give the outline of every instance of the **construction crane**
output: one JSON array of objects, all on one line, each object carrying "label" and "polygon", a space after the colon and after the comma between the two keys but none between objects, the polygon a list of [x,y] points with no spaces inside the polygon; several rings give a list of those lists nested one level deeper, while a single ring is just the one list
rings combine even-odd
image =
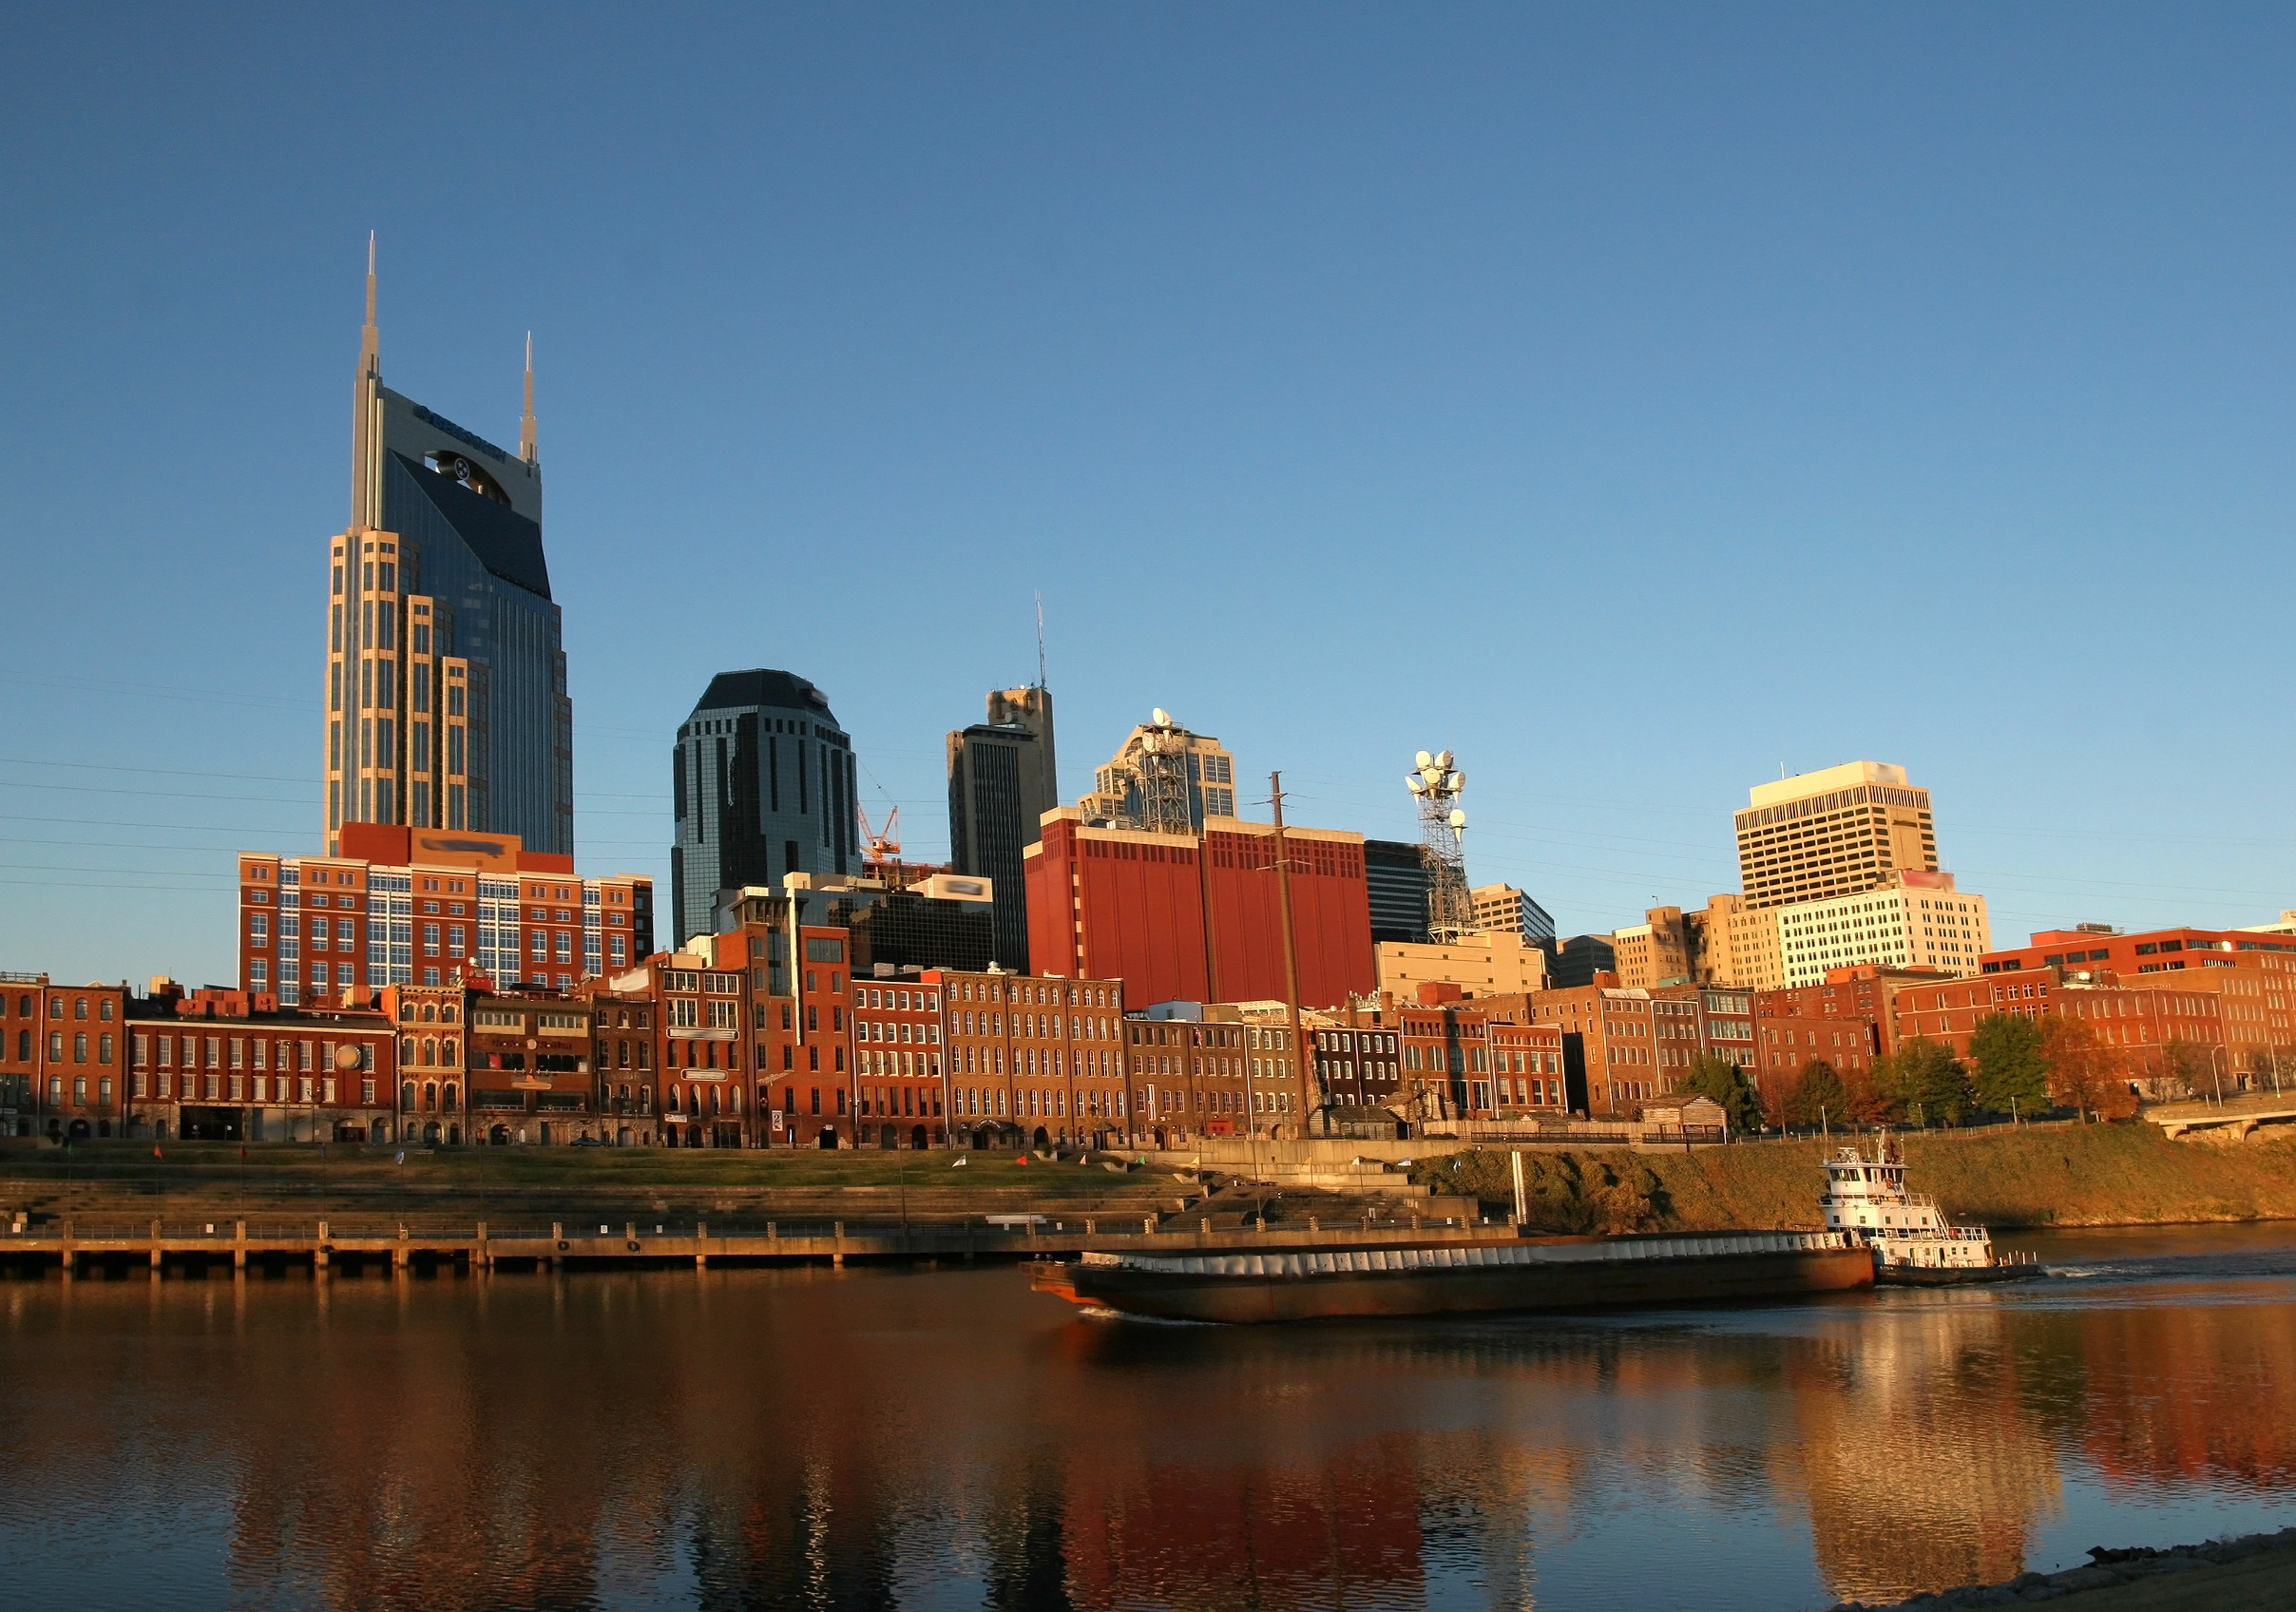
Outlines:
[{"label": "construction crane", "polygon": [[883,832],[879,833],[872,828],[864,807],[857,800],[855,806],[865,855],[865,864],[898,862],[902,847],[896,834],[900,811],[898,804],[892,805],[884,822]]}]

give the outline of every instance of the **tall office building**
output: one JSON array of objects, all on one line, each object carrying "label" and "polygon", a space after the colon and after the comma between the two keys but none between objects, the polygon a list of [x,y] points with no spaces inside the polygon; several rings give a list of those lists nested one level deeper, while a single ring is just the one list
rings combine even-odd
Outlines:
[{"label": "tall office building", "polygon": [[1549,946],[1558,938],[1553,919],[1540,905],[1522,891],[1502,883],[1475,888],[1469,892],[1476,927],[1483,931],[1502,931],[1517,935],[1526,944],[1537,947]]},{"label": "tall office building", "polygon": [[1939,867],[1929,792],[1910,785],[1903,767],[1863,760],[1759,785],[1750,791],[1750,809],[1734,815],[1745,906],[1758,910],[1855,893],[1884,886],[1895,873],[1933,873]]},{"label": "tall office building", "polygon": [[570,856],[574,843],[571,717],[559,607],[552,600],[541,532],[542,500],[528,342],[521,447],[515,455],[381,384],[373,248],[371,240],[360,360],[354,382],[352,513],[347,530],[331,540],[327,632],[324,822],[328,854],[339,854],[342,824],[353,822],[516,835],[531,852]]},{"label": "tall office building", "polygon": [[1428,871],[1419,842],[1399,842],[1366,838],[1364,847],[1372,936],[1375,943],[1424,944],[1428,940]]},{"label": "tall office building", "polygon": [[947,735],[947,753],[951,867],[959,873],[990,879],[994,891],[993,949],[998,965],[1024,973],[1030,971],[1024,854],[1028,847],[1039,843],[1041,816],[1059,805],[1052,701],[1047,688],[1040,685],[991,692],[986,698],[986,721]]},{"label": "tall office building", "polygon": [[855,765],[851,743],[816,685],[784,671],[755,669],[718,674],[678,733],[674,755],[673,920],[677,945],[715,931],[714,905],[718,892],[746,886],[777,887],[784,873],[857,874],[860,858],[855,808]]}]

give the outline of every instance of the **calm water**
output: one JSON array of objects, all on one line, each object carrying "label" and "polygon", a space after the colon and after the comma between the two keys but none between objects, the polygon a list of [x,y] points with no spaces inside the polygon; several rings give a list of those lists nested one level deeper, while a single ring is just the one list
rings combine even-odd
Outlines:
[{"label": "calm water", "polygon": [[1012,1273],[749,1272],[421,1278],[286,1276],[0,1281],[8,1387],[0,1428],[0,1583],[16,1607],[1692,1607],[1801,1608],[2076,1564],[2087,1545],[2171,1542],[2296,1523],[2296,1229],[2059,1236],[2028,1241],[2065,1274],[2031,1288],[1617,1317],[1230,1330],[1081,1319]]}]

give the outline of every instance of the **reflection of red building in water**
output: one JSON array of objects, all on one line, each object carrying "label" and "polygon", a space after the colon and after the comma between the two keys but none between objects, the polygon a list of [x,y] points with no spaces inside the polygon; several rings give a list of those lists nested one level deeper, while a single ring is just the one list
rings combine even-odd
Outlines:
[{"label": "reflection of red building in water", "polygon": [[[1285,1000],[1288,992],[1273,826],[1220,817],[1186,834],[1089,826],[1079,809],[1063,808],[1043,816],[1041,841],[1025,851],[1031,964],[1042,973],[1122,979],[1130,1002]],[[1334,1006],[1376,987],[1361,834],[1287,826],[1285,835],[1300,1003]]]}]

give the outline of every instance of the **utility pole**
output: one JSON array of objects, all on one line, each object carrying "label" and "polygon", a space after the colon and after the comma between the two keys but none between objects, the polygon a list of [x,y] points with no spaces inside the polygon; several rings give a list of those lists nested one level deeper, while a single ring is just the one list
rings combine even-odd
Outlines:
[{"label": "utility pole", "polygon": [[1289,877],[1289,862],[1284,832],[1283,795],[1280,785],[1280,772],[1271,772],[1271,782],[1280,916],[1283,935],[1290,1040],[1295,1065],[1295,1082],[1299,1096],[1298,1123],[1303,1140],[1312,1104],[1306,1051],[1301,1038],[1298,974]]}]

